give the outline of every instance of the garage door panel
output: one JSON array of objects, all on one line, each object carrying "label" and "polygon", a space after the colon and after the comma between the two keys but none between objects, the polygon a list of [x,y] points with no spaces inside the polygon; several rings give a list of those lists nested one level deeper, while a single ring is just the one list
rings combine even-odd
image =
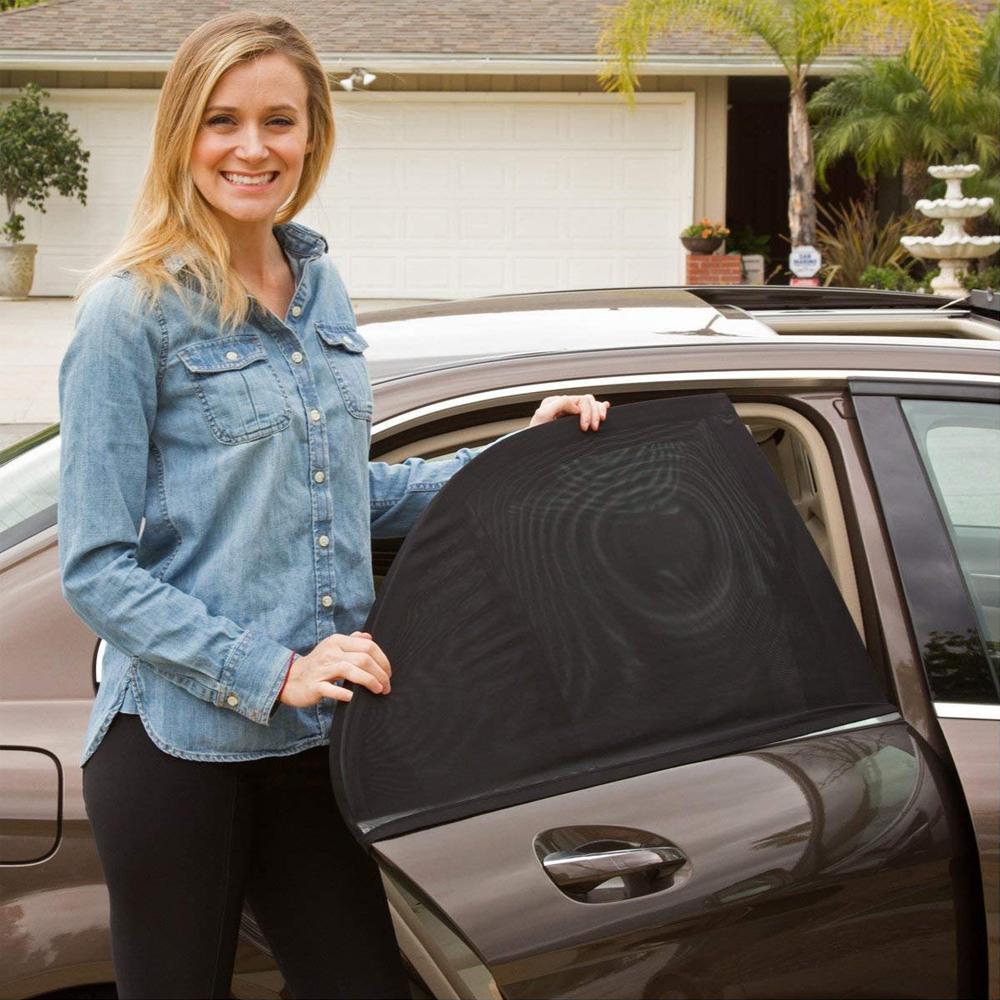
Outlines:
[{"label": "garage door panel", "polygon": [[416,295],[425,295],[442,296],[447,294],[447,289],[453,282],[454,261],[445,256],[422,256],[407,259],[404,268],[404,278],[408,286],[413,288]]},{"label": "garage door panel", "polygon": [[679,255],[664,255],[660,257],[628,258],[623,261],[623,282],[625,286],[640,287],[647,287],[662,283],[662,275],[676,270],[682,264]]},{"label": "garage door panel", "polygon": [[397,276],[400,263],[395,256],[386,254],[381,256],[356,256],[350,259],[342,275],[352,295],[359,297],[374,296],[380,293],[374,290],[389,287],[398,287],[399,281]]},{"label": "garage door panel", "polygon": [[506,189],[512,164],[507,156],[498,157],[495,152],[477,151],[464,152],[458,167],[458,186],[460,191],[482,193]]},{"label": "garage door panel", "polygon": [[470,288],[470,294],[488,294],[491,289],[498,287],[503,287],[506,283],[506,272],[507,262],[505,258],[499,257],[477,257],[460,260],[459,279],[465,287]]},{"label": "garage door panel", "polygon": [[459,220],[459,237],[464,240],[502,240],[506,238],[507,224],[507,214],[501,209],[495,208],[480,207],[462,210]]},{"label": "garage door panel", "polygon": [[562,109],[555,107],[525,107],[514,117],[513,142],[520,146],[550,148],[553,142],[562,138],[565,130],[565,116]]},{"label": "garage door panel", "polygon": [[459,120],[458,141],[464,144],[498,144],[510,141],[511,118],[507,109],[486,105],[480,105],[478,114],[462,116]]},{"label": "garage door panel", "polygon": [[613,286],[617,284],[614,265],[609,260],[598,258],[575,258],[567,260],[567,275],[569,284],[578,288],[596,288]]},{"label": "garage door panel", "polygon": [[514,290],[518,292],[529,292],[547,288],[558,287],[562,284],[560,270],[560,260],[551,257],[523,257],[515,261],[514,270]]}]

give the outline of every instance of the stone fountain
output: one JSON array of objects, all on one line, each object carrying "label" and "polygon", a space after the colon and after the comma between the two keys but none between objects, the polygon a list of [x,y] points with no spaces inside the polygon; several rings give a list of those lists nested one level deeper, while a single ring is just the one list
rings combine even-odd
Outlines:
[{"label": "stone fountain", "polygon": [[942,232],[936,236],[903,236],[900,242],[913,257],[939,261],[940,274],[930,281],[935,293],[953,296],[963,296],[967,294],[960,281],[960,273],[967,269],[967,261],[988,256],[1000,249],[1000,235],[988,236],[974,236],[966,233],[964,220],[984,215],[994,205],[991,197],[976,198],[963,197],[960,182],[980,172],[977,164],[946,166],[932,166],[927,169],[934,178],[947,180],[946,197],[937,199],[921,199],[916,202],[915,208],[927,217],[942,220]]}]

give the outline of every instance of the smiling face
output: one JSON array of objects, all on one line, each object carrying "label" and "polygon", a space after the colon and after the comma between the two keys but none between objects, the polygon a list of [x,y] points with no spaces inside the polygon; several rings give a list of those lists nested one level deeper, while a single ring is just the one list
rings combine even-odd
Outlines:
[{"label": "smiling face", "polygon": [[190,167],[194,183],[222,223],[271,225],[280,207],[293,195],[299,183],[306,155],[310,151],[307,84],[299,68],[283,53],[275,52],[232,66],[222,75],[209,97],[192,151]]}]

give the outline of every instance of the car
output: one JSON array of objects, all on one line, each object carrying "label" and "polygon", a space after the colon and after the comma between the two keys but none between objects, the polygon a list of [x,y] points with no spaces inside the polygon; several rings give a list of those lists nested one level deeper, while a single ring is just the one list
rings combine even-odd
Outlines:
[{"label": "car", "polygon": [[[633,732],[648,726],[653,698],[619,699],[622,769],[580,766],[568,782],[549,775],[550,756],[530,756],[532,734],[510,728],[520,709],[473,686],[438,706],[448,725],[408,716],[410,746],[427,767],[427,795],[407,818],[372,810],[380,774],[362,766],[337,790],[347,820],[377,858],[416,995],[440,997],[1000,996],[1000,314],[990,292],[959,299],[861,290],[731,286],[588,290],[433,303],[360,316],[376,403],[370,455],[377,461],[440,457],[523,428],[540,397],[589,391],[613,403],[602,439],[621,414],[673,448],[658,407],[711,405],[736,413],[745,435],[777,529],[797,538],[807,586],[824,589],[830,622],[801,669],[852,676],[880,697],[813,728],[745,725],[736,742],[635,760]],[[101,645],[60,596],[57,550],[58,426],[0,453],[0,733],[0,955],[0,999],[111,984],[106,893],[82,803],[78,758],[100,666]],[[460,478],[478,468],[500,470],[546,435],[530,430],[489,449],[446,487],[408,541],[373,542],[377,621],[390,622],[413,577],[413,553],[434,554],[418,536],[431,513],[446,515]],[[234,990],[235,996],[275,996],[282,986],[259,929],[246,913]],[[710,635],[722,636],[720,654],[742,663],[769,626],[750,617],[734,641],[732,602],[698,606]],[[366,699],[337,714],[331,750],[337,760],[365,738]],[[700,689],[685,722],[694,736],[725,700]],[[482,784],[493,772],[479,753],[494,752],[498,769],[519,762],[502,795]],[[531,706],[556,722],[561,703],[539,684]],[[787,627],[808,644],[815,620],[795,614]],[[639,463],[616,472],[625,490],[643,474]],[[564,679],[573,698],[587,675],[570,671]],[[724,450],[709,485],[730,468]],[[486,564],[481,578],[502,572],[500,559]],[[593,730],[609,737],[596,705]],[[419,772],[404,790],[425,792]],[[667,550],[651,539],[647,560]]]}]

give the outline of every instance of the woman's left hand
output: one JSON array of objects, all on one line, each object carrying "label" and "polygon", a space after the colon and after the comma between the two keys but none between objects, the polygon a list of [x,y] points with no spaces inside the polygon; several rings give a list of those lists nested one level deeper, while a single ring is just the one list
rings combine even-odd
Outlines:
[{"label": "woman's left hand", "polygon": [[553,421],[563,415],[579,414],[581,431],[598,430],[602,421],[605,419],[610,402],[596,400],[592,394],[571,396],[553,396],[544,398],[529,422],[529,427]]}]

